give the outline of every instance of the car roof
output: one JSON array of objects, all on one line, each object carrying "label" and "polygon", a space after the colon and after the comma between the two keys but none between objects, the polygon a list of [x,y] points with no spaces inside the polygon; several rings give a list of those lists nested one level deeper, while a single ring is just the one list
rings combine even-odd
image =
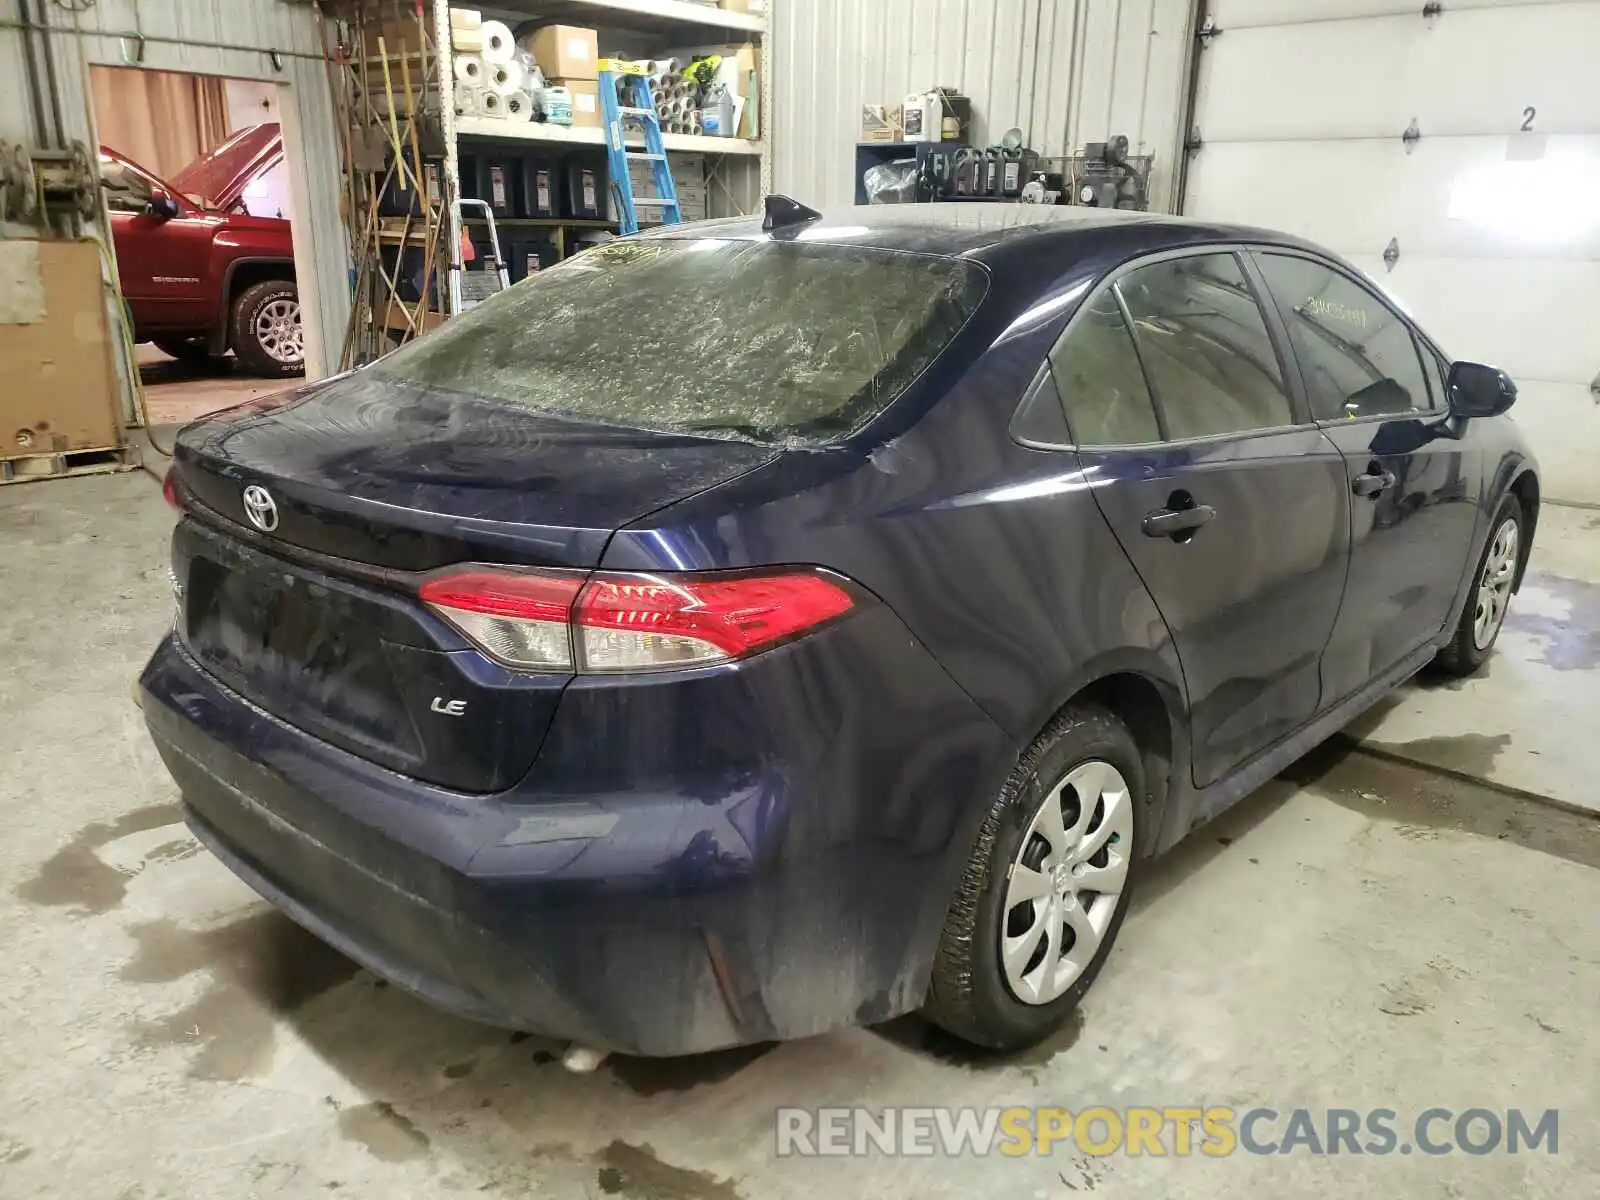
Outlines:
[{"label": "car roof", "polygon": [[760,217],[740,217],[661,227],[646,236],[755,239],[788,236],[800,241],[862,245],[876,248],[989,259],[994,251],[1029,242],[1031,248],[1068,251],[1088,258],[1111,246],[1145,252],[1205,242],[1246,242],[1290,246],[1327,253],[1296,237],[1262,229],[1150,213],[1072,206],[961,202],[898,205],[860,205],[825,213],[818,220],[794,227],[793,234],[764,232]]}]

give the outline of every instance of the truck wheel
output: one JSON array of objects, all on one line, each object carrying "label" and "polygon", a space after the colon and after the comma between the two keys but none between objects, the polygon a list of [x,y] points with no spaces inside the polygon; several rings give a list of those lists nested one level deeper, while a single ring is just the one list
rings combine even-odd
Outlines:
[{"label": "truck wheel", "polygon": [[1060,1028],[1102,967],[1120,928],[1140,864],[1135,851],[1135,814],[1143,783],[1139,750],[1125,726],[1106,710],[1087,704],[1068,707],[1034,740],[993,802],[948,913],[933,967],[924,1016],[956,1036],[983,1047],[1009,1052],[1034,1044]]},{"label": "truck wheel", "polygon": [[304,370],[304,337],[301,309],[294,281],[272,280],[253,285],[240,294],[234,305],[231,325],[232,345],[241,364],[252,373],[269,377],[284,377],[302,374]]},{"label": "truck wheel", "polygon": [[186,337],[170,335],[163,337],[152,339],[154,345],[164,353],[177,360],[192,363],[202,363],[212,358],[209,338],[203,335]]}]

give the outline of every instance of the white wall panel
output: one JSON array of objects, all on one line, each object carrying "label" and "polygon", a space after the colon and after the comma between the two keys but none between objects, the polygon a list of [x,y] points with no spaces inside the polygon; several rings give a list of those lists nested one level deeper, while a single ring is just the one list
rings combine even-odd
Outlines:
[{"label": "white wall panel", "polygon": [[1570,85],[1593,77],[1595,49],[1600,46],[1600,3],[1541,6],[1533,20],[1527,6],[1454,11],[1430,24],[1414,11],[1402,17],[1225,29],[1201,56],[1202,92],[1208,97],[1200,122],[1205,141],[1352,136],[1399,136],[1413,116],[1425,137],[1517,132],[1525,106],[1537,108],[1536,129],[1549,134],[1591,132],[1600,122],[1600,87]]},{"label": "white wall panel", "polygon": [[[1366,141],[1208,143],[1194,159],[1189,176],[1189,211],[1237,223],[1267,227],[1306,237],[1346,256],[1379,255],[1393,237],[1405,256],[1586,260],[1600,268],[1600,222],[1566,231],[1536,223],[1506,229],[1447,219],[1456,182],[1507,162],[1508,149],[1524,135],[1505,137],[1424,138],[1409,155],[1400,140]],[[1600,136],[1543,138],[1543,162],[1600,163]]]},{"label": "white wall panel", "polygon": [[832,206],[852,203],[854,148],[863,103],[899,103],[909,92],[944,85],[960,87],[974,102],[973,144],[987,145],[1012,126],[1022,128],[1030,146],[1048,156],[1062,156],[1113,133],[1127,133],[1136,150],[1157,155],[1151,184],[1159,207],[1169,207],[1193,0],[775,0],[773,140],[775,184],[780,191]]},{"label": "white wall panel", "polygon": [[[1208,13],[1225,29],[1264,24],[1276,25],[1358,19],[1391,15],[1418,15],[1423,6],[1411,0],[1209,0]],[[1452,12],[1478,8],[1548,6],[1561,0],[1448,0],[1445,7]]]},{"label": "white wall panel", "polygon": [[[301,151],[288,157],[294,206],[296,266],[302,301],[307,310],[308,368],[318,374],[335,357],[349,311],[347,275],[348,250],[338,208],[338,180],[342,165],[318,19],[310,6],[275,0],[100,0],[80,13],[71,13],[52,3],[41,6],[48,15],[67,138],[95,142],[87,79],[88,64],[125,65],[126,35],[143,34],[143,67],[261,80],[287,87],[281,118],[290,144]],[[33,143],[20,31],[0,28],[0,139]],[[279,66],[274,67],[269,51],[280,51]],[[0,20],[14,19],[14,3]]]}]

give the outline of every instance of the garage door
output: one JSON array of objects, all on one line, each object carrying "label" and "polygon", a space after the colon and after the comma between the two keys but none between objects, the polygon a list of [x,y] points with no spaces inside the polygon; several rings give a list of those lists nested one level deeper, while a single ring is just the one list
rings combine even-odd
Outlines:
[{"label": "garage door", "polygon": [[1299,233],[1343,255],[1378,280],[1453,356],[1492,362],[1510,371],[1522,387],[1516,414],[1541,460],[1547,497],[1600,504],[1600,144],[1600,0],[1445,0],[1441,5],[1389,0],[1211,0],[1209,12],[1217,30],[1201,55],[1195,123],[1202,145],[1191,153],[1185,213]]}]

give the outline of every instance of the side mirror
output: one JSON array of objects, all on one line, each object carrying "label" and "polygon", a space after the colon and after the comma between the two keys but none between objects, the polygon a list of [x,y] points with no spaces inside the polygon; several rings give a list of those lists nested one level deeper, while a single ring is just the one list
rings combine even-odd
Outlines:
[{"label": "side mirror", "polygon": [[149,202],[149,210],[151,214],[164,220],[177,217],[181,210],[176,201],[169,195],[165,193],[158,192],[153,194]]},{"label": "side mirror", "polygon": [[1517,386],[1505,372],[1494,367],[1472,362],[1456,362],[1451,366],[1447,384],[1447,391],[1450,411],[1457,416],[1466,418],[1495,416],[1505,412],[1511,407],[1517,396]]}]

